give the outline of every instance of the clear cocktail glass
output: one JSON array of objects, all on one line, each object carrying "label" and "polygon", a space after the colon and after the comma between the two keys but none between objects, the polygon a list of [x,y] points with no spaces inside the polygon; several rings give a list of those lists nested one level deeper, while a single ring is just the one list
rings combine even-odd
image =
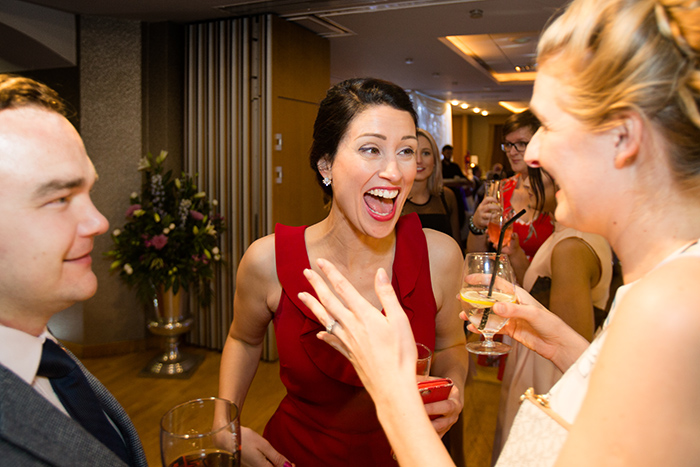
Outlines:
[{"label": "clear cocktail glass", "polygon": [[494,341],[493,336],[507,323],[507,318],[503,318],[491,312],[493,305],[498,302],[515,302],[515,276],[509,262],[507,255],[492,253],[468,253],[465,259],[462,280],[462,286],[459,297],[462,308],[475,328],[484,336],[484,340],[467,343],[467,350],[473,353],[483,355],[501,355],[510,352],[510,346],[504,343]]}]

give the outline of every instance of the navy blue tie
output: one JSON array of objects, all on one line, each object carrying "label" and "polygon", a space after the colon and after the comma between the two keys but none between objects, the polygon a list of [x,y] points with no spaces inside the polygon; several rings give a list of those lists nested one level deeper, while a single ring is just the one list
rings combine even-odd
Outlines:
[{"label": "navy blue tie", "polygon": [[95,394],[77,363],[55,342],[47,338],[44,343],[42,356],[37,375],[47,377],[59,399],[71,417],[82,425],[84,429],[90,433],[121,458],[125,463],[129,464],[127,449],[121,437],[108,420]]}]

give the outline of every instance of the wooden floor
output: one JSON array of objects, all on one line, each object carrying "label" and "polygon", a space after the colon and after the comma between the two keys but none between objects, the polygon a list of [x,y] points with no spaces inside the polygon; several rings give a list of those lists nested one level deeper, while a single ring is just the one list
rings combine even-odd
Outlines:
[{"label": "wooden floor", "polygon": [[[187,352],[204,355],[204,361],[191,378],[184,380],[140,377],[139,373],[158,352],[152,350],[115,357],[83,359],[85,365],[114,395],[124,407],[134,423],[143,443],[149,465],[153,467],[161,465],[159,450],[159,422],[164,413],[173,406],[192,399],[217,395],[220,353],[197,348],[183,348]],[[478,367],[474,382],[466,389],[464,416],[465,423],[464,442],[466,465],[470,467],[489,467],[500,387],[500,383],[495,379],[495,368]],[[279,364],[261,362],[252,385],[241,416],[241,423],[261,433],[264,426],[286,392],[278,377]]]}]

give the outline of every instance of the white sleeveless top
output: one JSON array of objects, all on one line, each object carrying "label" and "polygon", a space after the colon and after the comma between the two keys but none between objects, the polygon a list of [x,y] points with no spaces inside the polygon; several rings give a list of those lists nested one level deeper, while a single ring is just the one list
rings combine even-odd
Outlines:
[{"label": "white sleeveless top", "polygon": [[[590,376],[597,360],[606,337],[608,328],[614,317],[616,310],[616,305],[635,283],[630,283],[618,288],[613,305],[600,333],[578,359],[552,388],[549,393],[549,406],[566,421],[573,424],[578,414],[588,389]],[[681,255],[686,256],[690,255],[700,258],[700,243],[695,243],[680,249],[672,254],[660,263],[657,267],[679,257]],[[514,433],[519,420],[516,418],[512,432]],[[506,442],[506,448],[511,441],[510,437]],[[562,445],[559,445],[557,450],[561,450]]]}]

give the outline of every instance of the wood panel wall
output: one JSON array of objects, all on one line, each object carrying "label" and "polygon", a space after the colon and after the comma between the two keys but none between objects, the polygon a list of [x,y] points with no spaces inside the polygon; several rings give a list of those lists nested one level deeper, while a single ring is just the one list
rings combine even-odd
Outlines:
[{"label": "wood panel wall", "polygon": [[495,115],[486,117],[466,114],[459,115],[453,115],[452,123],[453,125],[453,141],[454,151],[453,160],[459,164],[464,169],[464,157],[467,151],[472,155],[477,155],[479,158],[479,164],[482,169],[482,174],[486,173],[494,163],[493,158],[494,151],[497,149],[494,145],[494,137],[495,127],[502,124],[509,115]]},{"label": "wood panel wall", "polygon": [[[320,221],[327,213],[324,208],[322,192],[309,165],[308,157],[312,139],[313,125],[319,105],[330,85],[330,46],[329,41],[302,27],[274,16],[272,23],[272,176],[272,227],[277,222],[289,225],[309,225]],[[276,135],[281,135],[281,147],[277,147]],[[275,181],[281,168],[281,181]]]}]

